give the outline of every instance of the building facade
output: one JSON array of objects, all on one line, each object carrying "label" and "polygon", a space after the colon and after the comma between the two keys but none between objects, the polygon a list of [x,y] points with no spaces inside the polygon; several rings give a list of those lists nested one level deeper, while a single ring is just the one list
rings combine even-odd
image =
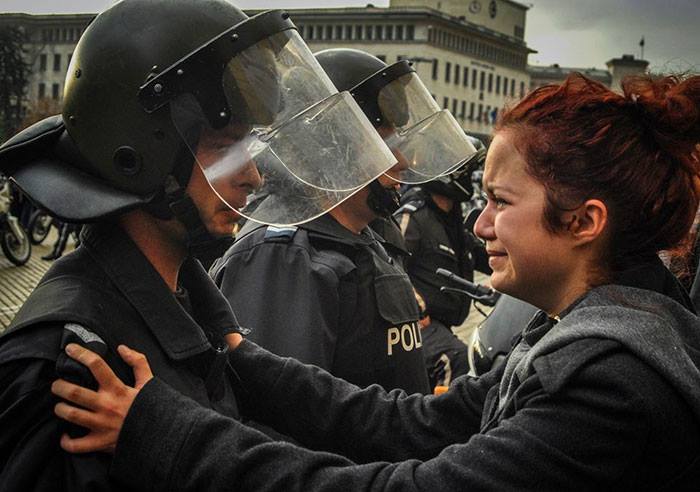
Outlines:
[{"label": "building facade", "polygon": [[[349,47],[369,52],[390,64],[405,59],[412,61],[419,75],[441,108],[450,110],[457,120],[467,132],[483,137],[489,135],[500,110],[506,103],[519,98],[530,88],[530,76],[527,70],[527,56],[534,51],[527,47],[523,39],[512,33],[523,34],[526,7],[507,0],[492,2],[505,12],[516,7],[522,14],[495,26],[497,30],[474,23],[482,18],[477,15],[469,16],[469,3],[455,1],[448,5],[457,16],[437,9],[442,2],[432,2],[436,8],[416,6],[412,4],[430,4],[432,0],[393,0],[389,8],[374,7],[326,9],[291,9],[289,12],[312,51],[330,48]],[[456,10],[457,3],[462,6],[462,10]]]},{"label": "building facade", "polygon": [[648,61],[639,59],[635,59],[634,55],[626,54],[619,58],[614,58],[606,62],[607,70],[593,68],[571,67],[562,67],[557,64],[549,66],[528,66],[528,71],[530,75],[530,90],[549,84],[557,84],[563,82],[569,74],[576,72],[580,73],[587,77],[602,83],[616,91],[621,91],[620,83],[626,76],[646,73],[648,68]]},{"label": "building facade", "polygon": [[41,15],[19,14],[0,14],[0,23],[11,24],[23,30],[26,41],[26,55],[32,68],[25,95],[25,110],[35,107],[43,103],[50,107],[59,108],[62,100],[66,73],[75,47],[85,28],[96,14]]},{"label": "building facade", "polygon": [[[288,10],[303,37],[313,51],[337,47],[351,47],[372,53],[389,64],[404,59],[413,61],[415,68],[440,107],[450,110],[466,131],[481,136],[488,135],[501,108],[507,103],[522,96],[531,86],[526,57],[533,52],[524,42],[525,18],[528,7],[510,0],[441,0],[391,0],[390,7],[377,8],[370,5],[358,8],[298,9]],[[95,14],[55,15],[0,14],[0,22],[10,22],[22,27],[26,34],[28,55],[33,68],[26,95],[26,106],[31,107],[46,101],[61,105],[65,75],[78,39]],[[251,16],[259,11],[248,11]]]}]

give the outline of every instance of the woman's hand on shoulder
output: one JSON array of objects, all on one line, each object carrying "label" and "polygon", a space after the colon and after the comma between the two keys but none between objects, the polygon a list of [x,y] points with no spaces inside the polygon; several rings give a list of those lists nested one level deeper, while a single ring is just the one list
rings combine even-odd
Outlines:
[{"label": "woman's hand on shoulder", "polygon": [[130,408],[139,391],[154,376],[144,355],[121,344],[117,349],[123,360],[133,368],[135,379],[135,386],[131,387],[123,383],[99,355],[77,344],[69,344],[66,348],[66,352],[69,356],[87,367],[95,378],[100,387],[96,391],[59,379],[52,384],[51,390],[55,395],[64,400],[56,404],[55,412],[57,416],[71,423],[85,428],[90,431],[86,436],[74,438],[64,433],[61,438],[61,448],[72,453],[83,453],[99,451],[110,452],[114,451],[123,423]]}]

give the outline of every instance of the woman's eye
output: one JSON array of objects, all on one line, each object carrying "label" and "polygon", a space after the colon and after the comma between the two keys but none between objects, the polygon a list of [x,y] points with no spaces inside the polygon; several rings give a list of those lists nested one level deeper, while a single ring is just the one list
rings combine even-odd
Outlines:
[{"label": "woman's eye", "polygon": [[490,196],[489,201],[493,203],[497,209],[501,209],[508,205],[508,202],[503,199],[499,197],[491,197]]}]

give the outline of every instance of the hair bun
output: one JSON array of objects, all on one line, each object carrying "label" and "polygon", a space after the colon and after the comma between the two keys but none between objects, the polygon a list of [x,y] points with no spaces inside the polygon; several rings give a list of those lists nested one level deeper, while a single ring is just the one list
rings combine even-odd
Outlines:
[{"label": "hair bun", "polygon": [[622,86],[625,98],[628,103],[640,108],[656,127],[658,131],[676,133],[681,139],[686,132],[694,133],[696,138],[700,133],[700,80],[696,77],[691,77],[684,80],[678,76],[672,75],[661,78],[654,78],[650,76],[638,76],[630,77],[624,80]]}]

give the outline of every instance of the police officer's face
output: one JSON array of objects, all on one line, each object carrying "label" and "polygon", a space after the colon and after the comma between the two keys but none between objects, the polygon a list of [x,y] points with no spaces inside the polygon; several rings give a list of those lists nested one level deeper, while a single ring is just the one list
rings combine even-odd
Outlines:
[{"label": "police officer's face", "polygon": [[[378,178],[380,184],[386,188],[393,188],[398,189],[400,185],[397,180],[401,177],[402,173],[409,168],[409,162],[399,149],[394,146],[390,148],[397,161],[395,165],[384,174]],[[395,128],[391,127],[378,127],[377,131],[381,137],[385,140],[395,133]]]},{"label": "police officer's face", "polygon": [[234,209],[241,209],[245,207],[248,195],[261,185],[261,178],[256,167],[243,147],[237,144],[248,134],[248,128],[244,126],[231,126],[218,131],[207,130],[202,133],[197,147],[196,160],[191,178],[188,184],[187,191],[197,207],[202,221],[210,233],[216,236],[230,235],[239,215]]},{"label": "police officer's face", "polygon": [[495,289],[526,301],[548,311],[559,305],[556,298],[571,289],[578,261],[577,250],[565,234],[553,233],[546,228],[544,214],[546,195],[544,186],[526,171],[526,162],[511,141],[512,137],[508,132],[496,134],[488,152],[483,179],[483,184],[488,196],[488,204],[477,220],[474,229],[475,233],[486,242],[489,264],[492,269],[491,284]]}]

